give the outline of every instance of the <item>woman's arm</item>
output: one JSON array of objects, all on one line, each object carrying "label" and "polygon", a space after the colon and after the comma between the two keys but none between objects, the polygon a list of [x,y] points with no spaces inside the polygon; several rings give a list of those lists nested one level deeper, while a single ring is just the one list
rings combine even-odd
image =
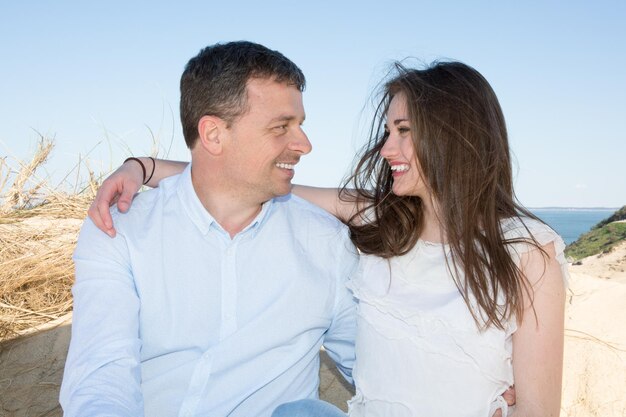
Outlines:
[{"label": "woman's arm", "polygon": [[[116,203],[120,212],[126,212],[132,203],[132,198],[142,186],[144,179],[144,172],[139,163],[133,160],[128,160],[107,178],[102,184],[88,211],[88,215],[97,227],[113,238],[116,234],[109,210],[110,206]],[[356,212],[357,202],[340,200],[340,190],[335,188],[322,188],[297,185],[293,185],[293,193],[327,211],[346,224]],[[146,174],[149,178],[154,168],[152,176],[146,185],[155,188],[162,179],[182,172],[188,163],[184,162],[154,159],[154,163],[149,157],[139,157],[146,170]]]},{"label": "woman's arm", "polygon": [[346,224],[356,213],[357,207],[356,201],[341,199],[340,194],[341,190],[336,188],[324,188],[299,185],[292,186],[292,192],[296,195],[320,207],[336,217]]},{"label": "woman's arm", "polygon": [[151,179],[145,184],[150,187],[156,187],[162,179],[182,172],[188,163],[184,162],[163,160],[143,157],[139,158],[145,169],[145,174],[140,163],[134,160],[128,160],[123,164],[104,181],[98,191],[95,199],[88,210],[88,215],[97,227],[112,237],[116,236],[109,209],[116,201],[120,212],[125,212],[129,209],[133,197],[143,185],[144,179]]},{"label": "woman's arm", "polygon": [[533,290],[532,307],[529,299],[525,296],[525,311],[518,329],[513,336],[513,364],[517,402],[515,416],[525,416],[558,417],[560,412],[563,356],[565,287],[560,265],[555,258],[554,244],[550,243],[542,247],[547,254],[545,258],[539,250],[532,250],[522,256],[521,268]]}]

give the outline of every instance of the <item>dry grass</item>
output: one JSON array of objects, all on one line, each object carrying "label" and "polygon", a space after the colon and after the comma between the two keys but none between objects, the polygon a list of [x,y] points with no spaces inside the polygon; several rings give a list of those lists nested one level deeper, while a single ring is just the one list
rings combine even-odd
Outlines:
[{"label": "dry grass", "polygon": [[[26,207],[33,204],[33,200],[37,197],[41,188],[45,185],[44,181],[39,180],[34,185],[32,180],[36,178],[35,173],[38,167],[44,164],[48,158],[53,147],[53,143],[42,138],[38,144],[38,148],[30,162],[26,164],[20,164],[21,166],[14,177],[12,185],[8,191],[3,197],[4,202],[0,208],[0,212],[5,213],[11,212],[13,207]],[[9,169],[6,178],[2,182],[3,185],[7,183],[11,172]],[[27,187],[30,182],[31,186]]]},{"label": "dry grass", "polygon": [[[82,192],[71,194],[49,189],[45,180],[38,178],[36,172],[46,161],[53,147],[53,143],[43,137],[34,156],[29,163],[16,162],[17,169],[13,169],[5,159],[0,159],[0,224],[0,341],[10,339],[29,329],[60,317],[71,310],[72,303],[70,291],[74,274],[71,256],[76,242],[77,234],[97,185],[91,172],[89,184]],[[8,192],[2,192],[7,187]]]}]

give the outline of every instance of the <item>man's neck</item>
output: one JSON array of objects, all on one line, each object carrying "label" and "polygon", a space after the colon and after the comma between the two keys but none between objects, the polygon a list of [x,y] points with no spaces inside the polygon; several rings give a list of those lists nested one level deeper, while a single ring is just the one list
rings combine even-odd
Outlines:
[{"label": "man's neck", "polygon": [[256,217],[260,213],[263,203],[252,200],[238,193],[230,187],[221,187],[220,184],[212,183],[209,179],[205,178],[199,173],[194,173],[192,168],[192,183],[195,191],[200,201],[204,207],[210,214],[230,236],[232,238],[248,226]]}]

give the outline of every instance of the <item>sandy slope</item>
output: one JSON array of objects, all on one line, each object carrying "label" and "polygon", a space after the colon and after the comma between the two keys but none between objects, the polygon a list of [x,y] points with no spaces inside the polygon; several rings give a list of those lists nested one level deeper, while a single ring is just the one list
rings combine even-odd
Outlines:
[{"label": "sandy slope", "polygon": [[[585,417],[589,416],[626,417],[626,242],[608,254],[584,259],[581,265],[570,265],[571,278],[566,310],[565,360],[562,417]],[[62,416],[56,401],[69,335],[68,316],[58,326],[32,334],[26,337],[0,345],[0,417]],[[350,395],[345,385],[336,380],[327,360],[323,365],[321,389],[323,398],[330,400],[345,408],[345,401]]]},{"label": "sandy slope", "polygon": [[571,280],[566,309],[566,330],[563,390],[562,416],[574,417],[583,416],[626,417],[626,241],[607,255],[593,256],[582,260],[582,265],[570,265]]},{"label": "sandy slope", "polygon": [[69,343],[71,314],[45,326],[38,332],[32,332],[27,336],[0,344],[0,417],[59,417],[63,414],[58,403],[58,395],[67,350]]}]

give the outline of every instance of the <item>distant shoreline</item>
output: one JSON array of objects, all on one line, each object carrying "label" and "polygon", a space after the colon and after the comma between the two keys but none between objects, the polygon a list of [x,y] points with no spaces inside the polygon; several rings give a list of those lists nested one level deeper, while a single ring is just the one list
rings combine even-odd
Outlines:
[{"label": "distant shoreline", "polygon": [[616,211],[621,207],[565,207],[549,206],[547,207],[527,207],[527,209],[531,210],[552,210],[573,211]]},{"label": "distant shoreline", "polygon": [[593,227],[616,213],[620,209],[594,207],[592,208],[568,207],[545,207],[541,208],[534,208],[528,209],[534,214],[551,227],[562,237],[566,244],[572,243],[585,233],[589,232]]}]

